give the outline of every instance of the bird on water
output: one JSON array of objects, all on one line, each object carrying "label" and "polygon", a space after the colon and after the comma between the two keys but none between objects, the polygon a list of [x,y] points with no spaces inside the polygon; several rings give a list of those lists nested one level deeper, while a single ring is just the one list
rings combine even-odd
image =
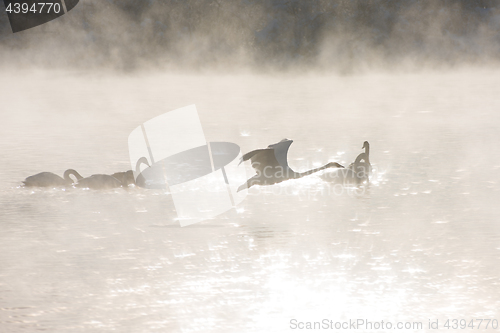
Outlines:
[{"label": "bird on water", "polygon": [[331,162],[321,167],[303,172],[296,172],[289,167],[287,159],[288,150],[293,141],[289,139],[284,139],[279,142],[268,146],[267,148],[254,150],[243,155],[240,163],[250,160],[254,169],[256,170],[257,174],[248,180],[238,188],[238,192],[246,188],[256,185],[271,185],[292,179],[297,179],[328,168],[344,168],[343,166],[335,162]]},{"label": "bird on water", "polygon": [[[26,187],[61,187],[74,185],[75,187],[95,189],[106,189],[115,188],[131,184],[135,184],[134,176],[132,170],[124,172],[119,172],[112,175],[100,174],[95,174],[85,178],[79,174],[75,169],[69,169],[64,172],[63,178],[51,172],[42,172],[26,178],[23,182]],[[69,176],[73,176],[77,179],[74,180]]]},{"label": "bird on water", "polygon": [[75,185],[76,187],[83,188],[96,189],[94,190],[108,189],[117,188],[122,186],[122,182],[115,178],[109,175],[103,174],[96,174],[80,179]]},{"label": "bird on water", "polygon": [[57,186],[55,187],[63,186],[67,186],[71,185],[74,181],[70,178],[70,174],[71,175],[75,176],[77,180],[82,178],[74,169],[69,169],[64,172],[63,178],[51,172],[42,172],[26,178],[23,182],[24,186],[31,187],[48,187]]},{"label": "bird on water", "polygon": [[370,149],[368,141],[365,141],[362,148],[366,150],[363,153],[359,154],[353,163],[350,164],[347,168],[340,170],[331,170],[327,171],[320,176],[322,179],[326,181],[344,185],[359,185],[366,181],[369,182],[369,175],[372,169],[369,159],[369,151]]},{"label": "bird on water", "polygon": [[112,174],[111,176],[117,179],[125,186],[132,184],[136,185],[135,184],[135,181],[134,174],[132,170],[127,170],[129,171],[121,172],[117,172]]},{"label": "bird on water", "polygon": [[356,173],[358,178],[362,181],[367,180],[369,183],[369,176],[372,171],[372,167],[369,158],[370,146],[368,141],[364,141],[362,149],[365,149],[364,153],[359,154],[354,163],[351,163],[348,168],[352,170]]}]

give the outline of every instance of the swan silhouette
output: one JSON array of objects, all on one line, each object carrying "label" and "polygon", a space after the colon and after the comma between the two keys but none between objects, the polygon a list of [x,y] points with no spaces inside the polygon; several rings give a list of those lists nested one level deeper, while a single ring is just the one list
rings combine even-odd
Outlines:
[{"label": "swan silhouette", "polygon": [[369,145],[368,141],[365,141],[362,148],[366,151],[360,154],[359,154],[354,162],[350,164],[347,168],[340,170],[330,170],[323,173],[320,177],[326,181],[344,185],[359,185],[365,181],[369,182],[369,175],[371,172],[371,165],[369,159]]},{"label": "swan silhouette", "polygon": [[62,186],[66,186],[71,185],[74,181],[70,178],[70,174],[71,175],[75,176],[77,180],[84,178],[77,172],[73,169],[69,169],[64,172],[63,178],[51,172],[42,172],[32,176],[27,177],[23,182],[24,186],[31,187],[41,187]]},{"label": "swan silhouette", "polygon": [[251,160],[252,166],[258,174],[248,180],[238,188],[238,192],[246,188],[249,188],[254,185],[271,185],[292,179],[297,179],[328,168],[344,168],[343,166],[335,162],[331,162],[321,167],[304,172],[299,173],[294,171],[288,166],[287,157],[288,150],[293,141],[289,139],[284,139],[277,143],[269,145],[267,148],[254,150],[242,156],[240,163],[244,161]]},{"label": "swan silhouette", "polygon": [[136,169],[135,171],[137,176],[134,182],[137,186],[142,187],[146,187],[146,180],[144,176],[142,175],[140,167],[141,164],[146,164],[149,168],[150,166],[147,159],[145,157],[141,157],[136,163]]},{"label": "swan silhouette", "polygon": [[362,181],[363,180],[369,181],[369,176],[372,172],[372,168],[369,159],[370,146],[368,141],[365,141],[361,149],[365,149],[365,152],[360,154],[356,159],[359,162],[351,163],[348,168],[354,171]]},{"label": "swan silhouette", "polygon": [[95,174],[85,178],[79,179],[75,186],[81,188],[86,188],[98,190],[105,189],[111,189],[120,187],[123,185],[121,181],[112,176],[104,174]]},{"label": "swan silhouette", "polygon": [[125,172],[118,172],[111,175],[113,177],[119,180],[124,186],[128,186],[130,184],[136,184],[135,181],[134,175],[132,170],[129,170]]},{"label": "swan silhouette", "polygon": [[[74,186],[78,187],[94,189],[111,189],[121,187],[126,187],[131,184],[136,185],[136,181],[132,169],[124,172],[118,172],[111,175],[101,174],[95,174],[89,177],[84,178],[79,180]],[[140,174],[140,164],[144,163],[149,166],[147,159],[144,156],[137,161],[136,168]]]}]

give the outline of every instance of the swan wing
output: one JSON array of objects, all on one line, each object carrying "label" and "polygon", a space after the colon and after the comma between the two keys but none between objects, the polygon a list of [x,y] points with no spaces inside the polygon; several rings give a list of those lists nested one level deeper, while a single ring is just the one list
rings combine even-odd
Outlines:
[{"label": "swan wing", "polygon": [[241,163],[250,159],[255,155],[266,150],[267,149],[268,151],[268,148],[264,149],[260,149],[254,150],[243,155],[240,162]]},{"label": "swan wing", "polygon": [[288,155],[288,149],[293,142],[294,141],[285,139],[280,142],[274,145],[273,144],[274,150],[275,160],[276,160],[278,164],[276,166],[282,167],[284,169],[288,169],[288,164],[287,159],[288,161],[287,153]]},{"label": "swan wing", "polygon": [[242,161],[251,160],[252,167],[258,172],[263,173],[265,168],[275,168],[280,166],[280,164],[276,158],[275,154],[275,150],[271,148],[264,149],[260,149],[252,151],[246,154],[242,157]]}]

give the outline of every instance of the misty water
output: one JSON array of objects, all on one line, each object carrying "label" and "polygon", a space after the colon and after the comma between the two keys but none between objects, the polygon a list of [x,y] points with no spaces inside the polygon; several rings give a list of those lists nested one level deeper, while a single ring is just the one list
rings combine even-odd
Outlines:
[{"label": "misty water", "polygon": [[[341,322],[359,319],[389,322],[423,322],[423,329],[406,331],[428,331],[427,322],[439,320],[441,331],[446,319],[500,319],[500,229],[499,220],[500,130],[499,72],[492,70],[464,70],[399,74],[374,73],[348,76],[309,74],[164,74],[152,73],[120,75],[46,71],[3,72],[1,78],[0,195],[0,332],[15,332],[290,332],[292,319],[303,322],[327,319]],[[300,172],[333,161],[346,165],[355,160],[365,139],[371,143],[370,159],[374,169],[370,185],[358,191],[339,191],[315,175],[267,187],[252,187],[242,205],[208,221],[180,228],[171,199],[160,191],[135,188],[98,191],[70,188],[21,188],[23,178],[45,170],[61,174],[70,167],[85,175],[130,170],[127,142],[130,131],[157,115],[195,103],[208,141],[236,142],[244,152],[265,147],[286,137],[294,140],[288,155],[290,167]],[[459,332],[479,330],[466,328]]]}]

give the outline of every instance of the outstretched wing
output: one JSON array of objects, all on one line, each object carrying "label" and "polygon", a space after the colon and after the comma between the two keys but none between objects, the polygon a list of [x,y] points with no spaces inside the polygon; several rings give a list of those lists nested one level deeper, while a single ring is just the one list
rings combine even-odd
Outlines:
[{"label": "outstretched wing", "polygon": [[258,150],[254,150],[243,155],[241,159],[239,164],[252,158],[252,157],[260,152],[267,150],[265,149],[256,149]]},{"label": "outstretched wing", "polygon": [[276,158],[275,154],[274,149],[270,148],[262,149],[255,150],[245,154],[242,158],[242,162],[244,161],[251,160],[252,166],[254,169],[262,174],[264,172],[264,168],[269,167],[267,168],[272,168],[279,167],[280,165]]}]

